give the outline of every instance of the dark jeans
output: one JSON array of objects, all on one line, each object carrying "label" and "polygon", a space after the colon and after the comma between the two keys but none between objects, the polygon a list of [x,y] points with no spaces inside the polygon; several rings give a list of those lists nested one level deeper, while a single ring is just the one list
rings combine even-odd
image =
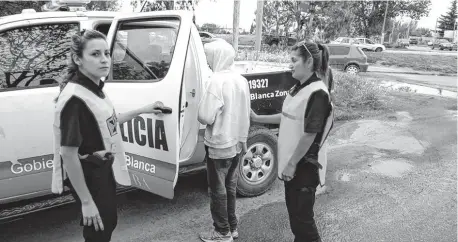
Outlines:
[{"label": "dark jeans", "polygon": [[285,183],[285,193],[286,205],[288,210],[291,229],[295,237],[294,242],[321,242],[314,218],[314,213],[313,209],[315,201],[315,194],[316,188],[319,184],[318,167],[311,163],[301,161],[297,166],[295,177],[290,181]]},{"label": "dark jeans", "polygon": [[240,155],[236,155],[234,158],[226,159],[212,159],[208,157],[208,150],[207,153],[207,174],[208,184],[210,188],[210,194],[211,200],[210,205],[211,213],[214,223],[215,231],[225,234],[236,229],[238,222],[235,212],[236,206],[236,192],[238,175],[237,171]]},{"label": "dark jeans", "polygon": [[[85,180],[91,195],[97,207],[104,226],[104,231],[95,231],[94,226],[84,226],[82,218],[81,217],[80,225],[85,227],[83,229],[83,236],[86,242],[109,242],[111,239],[112,233],[117,225],[117,213],[116,190],[116,183],[113,175],[112,168],[113,160],[101,160],[90,155],[87,160],[82,160],[81,163],[83,169]],[[71,192],[77,203],[79,209],[81,209],[81,202],[69,180],[67,179],[64,184],[70,188]]]}]

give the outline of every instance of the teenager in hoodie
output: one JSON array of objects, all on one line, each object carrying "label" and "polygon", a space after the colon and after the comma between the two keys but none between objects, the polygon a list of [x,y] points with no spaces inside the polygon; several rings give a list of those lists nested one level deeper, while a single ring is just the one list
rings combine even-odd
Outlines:
[{"label": "teenager in hoodie", "polygon": [[199,106],[198,117],[199,122],[206,126],[204,141],[207,153],[206,157],[207,163],[208,184],[210,189],[210,207],[214,228],[211,232],[201,234],[200,237],[203,241],[210,242],[216,241],[221,242],[231,241],[238,237],[237,226],[238,221],[235,213],[236,205],[236,189],[238,176],[237,169],[240,158],[246,151],[246,145],[250,121],[250,94],[247,80],[232,69],[236,51],[224,39],[205,44],[204,48],[208,63],[213,72]]}]

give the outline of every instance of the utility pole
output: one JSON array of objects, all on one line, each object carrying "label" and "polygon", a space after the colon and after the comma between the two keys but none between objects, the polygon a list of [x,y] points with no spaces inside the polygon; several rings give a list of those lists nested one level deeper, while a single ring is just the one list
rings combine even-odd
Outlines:
[{"label": "utility pole", "polygon": [[393,38],[395,26],[395,21],[393,18],[392,26],[392,30],[390,36],[390,43],[394,42],[393,41]]},{"label": "utility pole", "polygon": [[390,1],[386,1],[386,6],[384,18],[382,29],[382,33],[381,36],[382,36],[381,40],[381,44],[383,45],[385,33],[385,26],[387,13],[389,2]]},{"label": "utility pole", "polygon": [[240,13],[240,0],[234,0],[233,19],[233,40],[232,38],[233,43],[233,47],[235,50],[237,54],[238,51],[238,47],[239,31]]},{"label": "utility pole", "polygon": [[408,24],[407,32],[406,33],[407,38],[408,40],[410,36],[410,32],[411,22],[413,21],[410,20]]},{"label": "utility pole", "polygon": [[435,33],[433,39],[435,40],[437,37],[437,26],[438,18],[436,18],[435,29]]},{"label": "utility pole", "polygon": [[262,30],[263,22],[262,24],[263,13],[263,9],[264,1],[262,0],[258,0],[257,2],[256,21],[256,33],[255,46],[255,50],[258,54],[261,49],[262,35]]}]

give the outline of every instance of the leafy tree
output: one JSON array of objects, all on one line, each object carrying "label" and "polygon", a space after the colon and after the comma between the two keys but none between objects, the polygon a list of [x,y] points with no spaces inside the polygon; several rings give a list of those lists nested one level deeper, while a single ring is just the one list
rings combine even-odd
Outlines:
[{"label": "leafy tree", "polygon": [[365,0],[363,1],[358,1],[352,2],[352,7],[354,10],[355,17],[354,22],[355,22],[356,34],[365,36],[365,37],[369,38],[374,35],[377,35],[381,32],[382,28],[386,4],[389,4],[387,15],[387,19],[399,16],[405,16],[417,20],[422,17],[427,15],[429,13],[431,2],[430,0],[406,0],[384,1],[373,1]]},{"label": "leafy tree", "polygon": [[37,11],[41,11],[41,7],[48,2],[46,1],[4,1],[1,3],[2,7],[0,9],[0,17],[5,16],[16,14],[20,14],[21,13],[23,9],[33,9]]},{"label": "leafy tree", "polygon": [[449,9],[446,13],[447,14],[441,15],[441,16],[438,21],[439,24],[438,29],[439,27],[442,31],[443,33],[443,30],[456,30],[457,28],[456,24],[457,18],[457,0],[453,0]]},{"label": "leafy tree", "polygon": [[411,35],[418,36],[431,37],[431,32],[429,28],[416,28],[412,33]]},{"label": "leafy tree", "polygon": [[212,33],[216,33],[220,31],[221,27],[213,23],[204,23],[201,27],[202,30],[205,31]]},{"label": "leafy tree", "polygon": [[[174,0],[176,1],[170,0],[131,0],[130,4],[135,9],[140,6],[145,2],[143,1],[148,1],[148,2],[145,6],[144,12],[154,11],[171,10],[188,10],[192,11],[195,10],[191,0]],[[199,0],[194,0],[195,5],[199,4]]]},{"label": "leafy tree", "polygon": [[264,2],[263,11],[263,23],[266,27],[267,31],[272,30],[270,29],[275,28],[275,35],[280,35],[280,28],[284,28],[287,33],[288,24],[293,19],[293,15],[289,14],[289,10],[287,5],[285,1],[268,0]]},{"label": "leafy tree", "polygon": [[89,11],[117,11],[120,9],[121,5],[121,0],[105,0],[103,1],[93,1],[86,5],[86,9]]},{"label": "leafy tree", "polygon": [[354,29],[353,25],[355,17],[354,9],[352,7],[352,3],[348,1],[341,1],[337,2],[333,2],[333,4],[329,4],[323,8],[323,10],[319,18],[318,17],[320,27],[324,32],[324,39],[334,39],[341,36],[352,36]]}]

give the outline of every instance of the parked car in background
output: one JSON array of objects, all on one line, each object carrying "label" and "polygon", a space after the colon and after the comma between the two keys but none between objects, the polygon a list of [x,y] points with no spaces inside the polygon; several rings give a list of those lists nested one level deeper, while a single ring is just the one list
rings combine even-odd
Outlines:
[{"label": "parked car in background", "polygon": [[367,72],[369,64],[367,62],[367,57],[365,54],[358,46],[350,44],[327,44],[330,53],[329,62],[329,66],[334,69],[344,71],[351,74],[356,74],[360,72]]},{"label": "parked car in background", "polygon": [[417,45],[419,41],[417,37],[410,37],[409,40],[409,44],[413,44]]},{"label": "parked car in background", "polygon": [[398,39],[397,41],[397,45],[400,46],[409,46],[409,40],[407,39]]},{"label": "parked car in background", "polygon": [[437,48],[441,50],[448,49],[451,51],[453,50],[453,44],[448,41],[449,40],[443,39],[438,39],[434,41],[433,40],[432,49],[433,49]]},{"label": "parked car in background", "polygon": [[386,50],[386,48],[385,46],[381,44],[377,44],[370,40],[366,38],[354,38],[353,43],[354,44],[361,48],[361,50],[366,51],[370,51],[381,52],[385,50]]},{"label": "parked car in background", "polygon": [[366,51],[373,51],[380,52],[386,50],[385,46],[381,44],[377,44],[370,40],[366,38],[356,38],[344,37],[340,37],[335,40],[330,42],[332,44],[352,44],[357,46],[361,48],[361,50]]},{"label": "parked car in background", "polygon": [[433,45],[433,41],[428,41],[427,44],[428,46],[432,46]]}]

